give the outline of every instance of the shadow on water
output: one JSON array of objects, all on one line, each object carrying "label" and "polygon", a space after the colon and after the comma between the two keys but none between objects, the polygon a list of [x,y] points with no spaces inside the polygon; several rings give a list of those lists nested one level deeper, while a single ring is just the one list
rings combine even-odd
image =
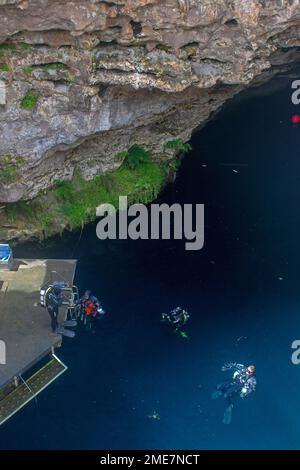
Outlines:
[{"label": "shadow on water", "polygon": [[[0,430],[0,448],[120,448],[223,449],[299,448],[300,410],[297,391],[300,385],[299,369],[291,363],[291,343],[299,335],[299,279],[300,175],[299,150],[300,128],[293,128],[289,118],[297,111],[291,103],[290,80],[272,95],[254,96],[249,100],[236,99],[192,139],[193,150],[184,161],[177,182],[165,190],[160,199],[165,202],[205,203],[205,248],[198,252],[186,252],[181,241],[98,241],[94,225],[86,227],[79,244],[77,233],[41,246],[31,245],[17,247],[18,256],[69,257],[73,255],[79,260],[76,281],[82,291],[88,287],[101,298],[108,313],[93,336],[81,329],[74,341],[66,341],[59,355],[69,366],[69,371],[39,397],[40,418],[36,419],[34,408],[30,405]],[[211,401],[211,393],[225,375],[220,370],[223,362],[256,363],[258,385],[256,393],[245,400],[236,402],[230,427],[222,424],[224,401]],[[188,328],[189,341],[170,334],[159,323],[160,313],[177,305],[185,306],[192,315]],[[160,416],[160,421],[150,417],[155,410]]]}]

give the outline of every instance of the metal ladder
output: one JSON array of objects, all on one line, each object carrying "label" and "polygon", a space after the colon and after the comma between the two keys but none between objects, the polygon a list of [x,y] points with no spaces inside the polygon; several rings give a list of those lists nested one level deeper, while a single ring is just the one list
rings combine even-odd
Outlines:
[{"label": "metal ladder", "polygon": [[28,403],[32,400],[55,380],[67,370],[67,366],[52,352],[51,358],[45,365],[25,381],[21,375],[20,375],[14,379],[17,384],[19,377],[22,381],[14,386],[10,385],[6,393],[0,391],[0,426],[4,423],[20,410]]}]

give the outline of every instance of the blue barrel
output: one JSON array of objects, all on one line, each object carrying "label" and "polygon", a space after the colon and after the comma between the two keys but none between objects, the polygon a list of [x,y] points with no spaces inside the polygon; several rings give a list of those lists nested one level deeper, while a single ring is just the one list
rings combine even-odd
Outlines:
[{"label": "blue barrel", "polygon": [[9,245],[7,244],[0,244],[0,269],[11,269],[13,265],[13,254],[11,249]]}]

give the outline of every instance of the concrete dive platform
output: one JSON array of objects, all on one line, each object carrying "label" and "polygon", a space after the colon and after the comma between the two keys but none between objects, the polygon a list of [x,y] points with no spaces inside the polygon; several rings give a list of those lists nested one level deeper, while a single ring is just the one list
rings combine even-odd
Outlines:
[{"label": "concrete dive platform", "polygon": [[[0,269],[0,342],[5,345],[6,359],[4,365],[0,360],[0,425],[7,419],[33,398],[48,385],[59,375],[67,369],[55,355],[54,349],[60,346],[62,341],[61,335],[52,333],[49,314],[46,309],[40,306],[40,288],[49,281],[66,281],[72,287],[76,269],[76,260],[31,260],[15,259],[12,270]],[[49,354],[50,361],[25,381],[22,376]],[[67,303],[61,307],[59,320],[65,320],[68,312],[68,307]]]}]

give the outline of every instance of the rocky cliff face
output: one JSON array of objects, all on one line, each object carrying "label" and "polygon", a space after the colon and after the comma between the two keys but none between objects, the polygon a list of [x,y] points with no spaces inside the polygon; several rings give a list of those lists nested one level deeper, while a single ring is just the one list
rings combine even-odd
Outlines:
[{"label": "rocky cliff face", "polygon": [[185,141],[189,139],[193,130],[201,125],[229,98],[259,77],[267,77],[276,67],[297,60],[300,43],[300,0],[118,0],[110,1],[88,0],[0,0],[0,133],[0,202],[6,203],[33,198],[57,181],[72,179],[75,171],[87,179],[120,166],[118,154],[136,144],[148,149],[154,158],[168,157],[165,147],[166,142],[180,138]]}]

